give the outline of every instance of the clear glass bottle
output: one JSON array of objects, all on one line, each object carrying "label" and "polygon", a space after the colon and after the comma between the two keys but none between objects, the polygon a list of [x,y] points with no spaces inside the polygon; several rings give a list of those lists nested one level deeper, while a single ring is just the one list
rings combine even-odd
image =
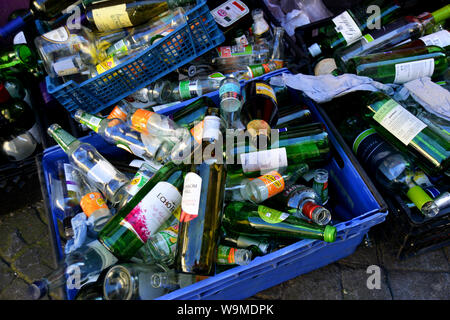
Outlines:
[{"label": "clear glass bottle", "polygon": [[232,77],[227,77],[221,81],[219,90],[220,102],[220,111],[222,116],[225,120],[227,124],[227,128],[235,128],[236,126],[235,122],[238,120],[238,114],[242,105],[241,87],[239,82],[236,78]]}]

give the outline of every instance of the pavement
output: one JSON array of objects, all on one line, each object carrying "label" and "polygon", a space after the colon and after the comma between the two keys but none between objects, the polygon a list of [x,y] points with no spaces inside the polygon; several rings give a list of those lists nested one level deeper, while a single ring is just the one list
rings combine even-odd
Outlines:
[{"label": "pavement", "polygon": [[[260,292],[247,300],[421,300],[448,300],[450,296],[450,251],[447,247],[400,261],[396,257],[398,249],[393,240],[394,235],[385,235],[384,231],[386,221],[370,230],[371,247],[362,242],[354,253],[343,259]],[[11,197],[11,201],[15,201],[16,207],[0,214],[0,300],[28,300],[27,291],[28,285],[34,280],[41,278],[55,269],[49,234],[48,221],[37,181],[31,180],[20,203],[17,204],[17,198]],[[379,268],[379,282],[369,278],[374,272],[372,268]],[[58,300],[62,297],[56,293],[47,296],[42,299]]]}]

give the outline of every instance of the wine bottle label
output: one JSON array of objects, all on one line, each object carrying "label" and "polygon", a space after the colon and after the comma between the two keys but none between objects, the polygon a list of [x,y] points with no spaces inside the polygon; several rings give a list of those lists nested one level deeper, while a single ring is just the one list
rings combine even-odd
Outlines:
[{"label": "wine bottle label", "polygon": [[408,145],[416,135],[420,133],[426,126],[424,123],[395,101],[390,99],[374,114],[373,119],[382,125],[387,130],[404,144]]},{"label": "wine bottle label", "polygon": [[261,205],[259,206],[258,207],[258,213],[261,218],[268,223],[274,224],[279,223],[283,221],[290,216],[289,214],[284,212],[280,211]]},{"label": "wine bottle label", "polygon": [[202,185],[202,178],[197,174],[193,172],[189,172],[185,177],[183,191],[183,195],[181,205],[182,210],[180,220],[182,222],[186,222],[191,220],[197,217],[199,209],[201,193]]},{"label": "wine bottle label", "polygon": [[118,4],[120,5],[111,6],[92,10],[92,15],[96,26],[98,30],[102,32],[107,31],[129,27],[133,26],[131,21],[126,10],[126,4]]},{"label": "wine bottle label", "polygon": [[154,187],[138,204],[120,223],[123,226],[131,231],[144,243],[149,239],[172,214],[180,204],[181,200],[181,195],[176,187],[167,182],[162,181],[157,183]]},{"label": "wine bottle label", "polygon": [[220,245],[217,250],[218,251],[217,256],[217,263],[222,264],[227,264],[231,265],[236,264],[235,258],[236,248]]},{"label": "wine bottle label", "polygon": [[422,77],[431,77],[434,72],[434,67],[435,63],[433,58],[428,59],[410,62],[395,64],[395,74],[394,83],[402,84]]},{"label": "wine bottle label", "polygon": [[255,179],[257,179],[263,182],[265,187],[261,191],[261,199],[267,199],[274,196],[275,195],[282,192],[284,190],[285,184],[284,180],[281,174],[275,171],[272,171],[268,173]]},{"label": "wine bottle label", "polygon": [[116,169],[108,162],[104,160],[100,160],[99,162],[90,169],[87,175],[90,180],[104,184],[107,184],[115,177],[116,173]]},{"label": "wine bottle label", "polygon": [[198,144],[202,145],[203,134],[204,122],[202,119],[202,121],[195,125],[190,131],[192,136]]},{"label": "wine bottle label", "polygon": [[100,209],[109,209],[104,199],[100,193],[98,192],[92,192],[85,195],[81,198],[80,205],[81,208],[87,217],[90,217],[92,213]]},{"label": "wine bottle label", "polygon": [[118,259],[111,253],[97,240],[93,241],[91,241],[87,246],[94,250],[98,255],[101,258],[102,264],[100,269],[103,270],[111,266],[117,262],[118,262]]},{"label": "wine bottle label", "polygon": [[77,193],[79,192],[79,188],[72,174],[73,168],[73,166],[67,163],[64,163],[63,168],[64,166],[64,171],[67,188],[68,191],[76,192]]},{"label": "wine bottle label", "polygon": [[220,132],[221,120],[219,117],[215,116],[205,116],[204,120],[203,121],[204,125],[203,126],[203,130],[202,139],[219,141],[220,136]]},{"label": "wine bottle label", "polygon": [[124,121],[128,120],[127,119],[127,113],[121,110],[119,106],[115,106],[115,107],[108,116],[107,119],[120,119]]},{"label": "wine bottle label", "polygon": [[43,38],[47,41],[55,43],[64,42],[68,40],[70,35],[70,33],[67,27],[63,26],[64,27],[61,27],[46,33],[42,35],[42,39]]},{"label": "wine bottle label", "polygon": [[273,149],[253,152],[241,154],[240,158],[243,170],[245,173],[250,172],[271,170],[272,169],[277,169],[288,166],[288,162],[287,157],[286,148],[276,148],[278,149]]},{"label": "wine bottle label", "polygon": [[212,16],[219,25],[223,27],[227,27],[231,25],[247,14],[249,13],[249,8],[242,2],[238,0],[228,0],[228,1],[219,6],[211,11]]},{"label": "wine bottle label", "polygon": [[352,44],[362,37],[362,33],[358,26],[349,13],[346,11],[332,19],[335,25],[336,32],[341,33],[345,40],[348,45]]},{"label": "wine bottle label", "polygon": [[275,93],[272,87],[264,83],[259,83],[259,82],[255,84],[256,94],[259,94],[267,96],[271,98],[277,103],[277,101]]},{"label": "wine bottle label", "polygon": [[428,46],[434,45],[443,48],[450,46],[450,32],[446,30],[441,30],[441,31],[419,38]]}]

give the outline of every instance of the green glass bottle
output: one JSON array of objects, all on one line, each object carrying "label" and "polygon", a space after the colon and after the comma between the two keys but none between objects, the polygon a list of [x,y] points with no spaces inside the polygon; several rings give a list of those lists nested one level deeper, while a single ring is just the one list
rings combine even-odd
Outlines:
[{"label": "green glass bottle", "polygon": [[370,54],[353,58],[349,60],[346,66],[348,72],[362,76],[369,77],[376,81],[384,83],[394,83],[401,84],[423,77],[428,77],[435,78],[445,73],[448,68],[448,60],[444,49],[436,46],[426,46],[428,47],[399,49],[383,52]]},{"label": "green glass bottle", "polygon": [[[370,26],[379,23],[382,25],[391,21],[400,13],[400,6],[394,3],[389,3],[390,1],[381,0],[379,1],[366,1],[361,5],[351,8],[336,16],[326,25],[318,29],[318,34],[319,42],[312,44],[308,49],[311,56],[315,57],[325,53],[331,53],[338,48],[350,45],[361,38],[364,32],[368,30]],[[370,19],[374,12],[367,12],[368,5],[375,5],[381,7],[380,15],[375,18]]]},{"label": "green glass bottle", "polygon": [[423,48],[429,46],[437,46],[443,48],[448,55],[450,48],[450,32],[447,30],[441,30],[430,34],[426,35],[416,40],[411,41],[398,45],[391,49],[392,50],[404,49],[409,48],[415,48],[419,47]]},{"label": "green glass bottle", "polygon": [[202,96],[202,97],[198,99],[186,106],[173,113],[171,116],[172,118],[177,124],[190,130],[197,124],[203,120],[209,107],[214,107],[215,105],[212,99],[206,96]]},{"label": "green glass bottle", "polygon": [[287,213],[270,208],[262,205],[258,205],[245,202],[230,202],[224,209],[223,225],[225,229],[233,232],[250,236],[269,236],[279,238],[314,239],[318,239],[328,242],[334,242],[336,238],[336,227],[329,225],[321,226],[308,222],[301,218],[296,217]]},{"label": "green glass bottle", "polygon": [[118,213],[111,219],[99,233],[99,241],[117,257],[123,260],[130,260],[144,244],[152,234],[154,234],[179,206],[181,202],[181,190],[183,183],[183,167],[170,162],[156,172],[154,175]]},{"label": "green glass bottle", "polygon": [[381,28],[375,28],[366,34],[358,41],[347,47],[340,48],[335,51],[333,56],[338,66],[346,64],[351,58],[381,51],[401,43],[409,39],[414,40],[429,33],[433,32],[433,28],[440,24],[444,23],[450,16],[450,4],[431,13],[425,12],[416,17],[412,16],[407,16],[399,18],[385,25],[381,25]]},{"label": "green glass bottle", "polygon": [[450,160],[450,143],[437,134],[419,119],[412,114],[400,104],[385,94],[380,92],[373,92],[363,96],[364,105],[362,113],[364,118],[373,126],[376,131],[388,141],[401,150],[413,155],[426,172],[432,175],[440,174],[448,171]]},{"label": "green glass bottle", "polygon": [[218,108],[209,108],[204,119],[204,127],[202,135],[202,159],[196,159],[195,155],[188,174],[186,174],[183,191],[182,208],[177,245],[177,252],[175,262],[176,268],[179,272],[203,275],[209,275],[214,272],[214,267],[220,235],[220,226],[224,200],[226,173],[226,167],[224,163],[222,153],[215,151],[217,142],[221,139],[224,124]]},{"label": "green glass bottle", "polygon": [[352,116],[342,121],[338,128],[343,137],[353,150],[358,159],[367,171],[372,176],[385,191],[403,195],[409,198],[422,213],[428,217],[434,217],[439,211],[432,199],[415,181],[414,177],[424,175],[421,170],[416,170],[414,165],[409,159],[399,152],[385,140],[371,127],[358,117]]},{"label": "green glass bottle", "polygon": [[0,74],[4,75],[25,72],[27,72],[33,69],[37,68],[37,59],[36,55],[28,45],[22,44],[17,44],[11,48],[0,52]]}]

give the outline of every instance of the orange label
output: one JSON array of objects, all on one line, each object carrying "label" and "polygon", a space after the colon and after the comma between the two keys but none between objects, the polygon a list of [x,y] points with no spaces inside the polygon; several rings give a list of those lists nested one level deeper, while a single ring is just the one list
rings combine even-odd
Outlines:
[{"label": "orange label", "polygon": [[107,119],[122,119],[120,120],[126,121],[127,117],[127,114],[118,107],[120,106],[115,106],[115,107],[108,116]]},{"label": "orange label", "polygon": [[80,206],[88,218],[94,211],[101,209],[108,209],[108,207],[105,201],[102,196],[99,192],[93,192],[87,194],[83,196],[80,202]]},{"label": "orange label", "polygon": [[281,174],[275,171],[272,171],[267,174],[257,178],[258,179],[264,182],[265,185],[268,191],[268,196],[269,198],[283,191],[285,186],[285,183],[283,178]]},{"label": "orange label", "polygon": [[230,251],[228,257],[228,262],[231,264],[235,264],[235,256],[236,248],[230,248]]},{"label": "orange label", "polygon": [[190,130],[191,134],[197,142],[198,144],[202,144],[203,132],[204,125],[204,121],[203,120],[196,125]]},{"label": "orange label", "polygon": [[147,125],[148,119],[155,113],[148,110],[142,109],[138,109],[133,115],[131,118],[132,125],[134,129],[140,132],[147,132]]}]

